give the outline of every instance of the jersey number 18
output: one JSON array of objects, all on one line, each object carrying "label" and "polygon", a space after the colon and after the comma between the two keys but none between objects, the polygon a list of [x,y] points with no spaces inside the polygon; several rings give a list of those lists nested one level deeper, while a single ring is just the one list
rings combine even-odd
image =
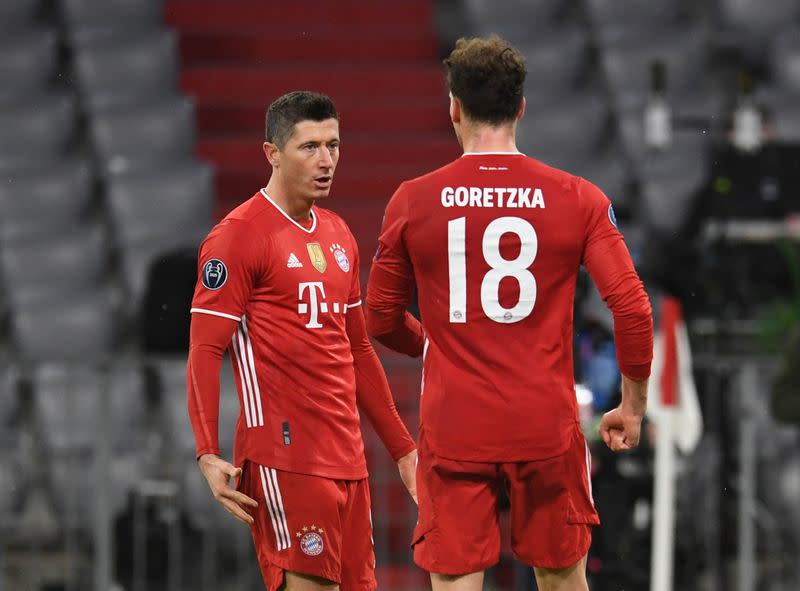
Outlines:
[{"label": "jersey number 18", "polygon": [[[515,217],[502,217],[494,220],[487,226],[482,239],[482,250],[485,261],[491,268],[484,276],[481,285],[481,305],[486,316],[495,322],[509,324],[518,322],[528,317],[532,312],[536,301],[537,287],[535,277],[528,269],[537,256],[538,246],[538,238],[533,226],[526,220]],[[466,323],[467,278],[466,265],[466,217],[461,217],[448,222],[448,251],[450,298],[449,318],[451,323]],[[514,277],[519,285],[519,299],[515,305],[509,308],[502,306],[499,301],[499,288],[504,277]],[[513,233],[519,238],[521,245],[519,255],[513,260],[504,259],[500,252],[500,240],[505,233]]]}]

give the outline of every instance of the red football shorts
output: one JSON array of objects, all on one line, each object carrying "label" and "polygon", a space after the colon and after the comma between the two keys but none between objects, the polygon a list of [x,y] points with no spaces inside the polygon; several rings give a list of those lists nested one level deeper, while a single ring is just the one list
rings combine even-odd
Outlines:
[{"label": "red football shorts", "polygon": [[517,559],[529,565],[545,568],[563,568],[578,562],[588,551],[591,541],[591,526],[600,524],[591,495],[589,450],[577,423],[571,444],[563,455],[543,460],[511,463],[489,463],[457,461],[436,457],[426,447],[424,428],[420,431],[417,482],[420,516],[413,535],[414,560],[423,569],[437,574],[456,575],[481,571],[498,563],[500,555],[500,530],[498,518],[498,501],[501,487],[505,486],[510,500],[511,547]]},{"label": "red football shorts", "polygon": [[367,479],[357,480],[337,480],[277,470],[247,461],[237,489],[258,502],[258,508],[250,511],[255,521],[251,529],[262,574],[268,591],[277,591],[284,581],[285,570],[315,576],[339,583],[341,591],[372,591],[377,588],[370,508],[370,497]]}]

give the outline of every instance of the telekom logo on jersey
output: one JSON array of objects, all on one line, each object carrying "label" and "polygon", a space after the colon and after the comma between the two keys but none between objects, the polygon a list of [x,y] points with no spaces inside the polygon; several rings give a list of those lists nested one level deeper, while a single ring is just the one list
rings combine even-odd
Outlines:
[{"label": "telekom logo on jersey", "polygon": [[324,286],[322,282],[304,282],[299,284],[299,294],[298,313],[302,315],[309,314],[309,319],[305,326],[306,328],[315,329],[324,327],[320,321],[320,315],[328,313],[330,308],[333,313],[339,313],[346,314],[349,307],[355,306],[361,303],[349,305],[345,303],[333,302],[331,306],[325,300],[326,296]]}]

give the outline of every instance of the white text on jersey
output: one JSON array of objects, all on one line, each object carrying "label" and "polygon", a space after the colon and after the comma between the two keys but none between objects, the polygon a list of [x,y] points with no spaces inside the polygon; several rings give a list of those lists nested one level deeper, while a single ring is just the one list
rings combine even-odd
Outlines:
[{"label": "white text on jersey", "polygon": [[545,202],[542,190],[538,188],[522,187],[518,188],[510,187],[493,188],[487,187],[443,187],[441,194],[441,203],[443,207],[487,207],[510,208],[545,208]]},{"label": "white text on jersey", "polygon": [[[309,320],[305,327],[313,330],[324,327],[320,321],[320,314],[326,314],[330,311],[335,314],[347,314],[348,309],[362,305],[360,300],[351,304],[336,302],[330,304],[325,300],[326,296],[324,286],[322,282],[304,282],[299,284],[299,292],[298,313],[302,315],[309,314]],[[309,295],[306,300],[306,293]]]}]

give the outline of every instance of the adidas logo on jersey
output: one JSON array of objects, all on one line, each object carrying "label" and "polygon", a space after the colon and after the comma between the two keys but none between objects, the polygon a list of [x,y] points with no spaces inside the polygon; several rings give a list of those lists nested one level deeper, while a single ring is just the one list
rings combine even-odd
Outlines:
[{"label": "adidas logo on jersey", "polygon": [[287,268],[302,268],[303,266],[302,262],[298,259],[294,253],[291,253],[288,259],[287,264]]}]

